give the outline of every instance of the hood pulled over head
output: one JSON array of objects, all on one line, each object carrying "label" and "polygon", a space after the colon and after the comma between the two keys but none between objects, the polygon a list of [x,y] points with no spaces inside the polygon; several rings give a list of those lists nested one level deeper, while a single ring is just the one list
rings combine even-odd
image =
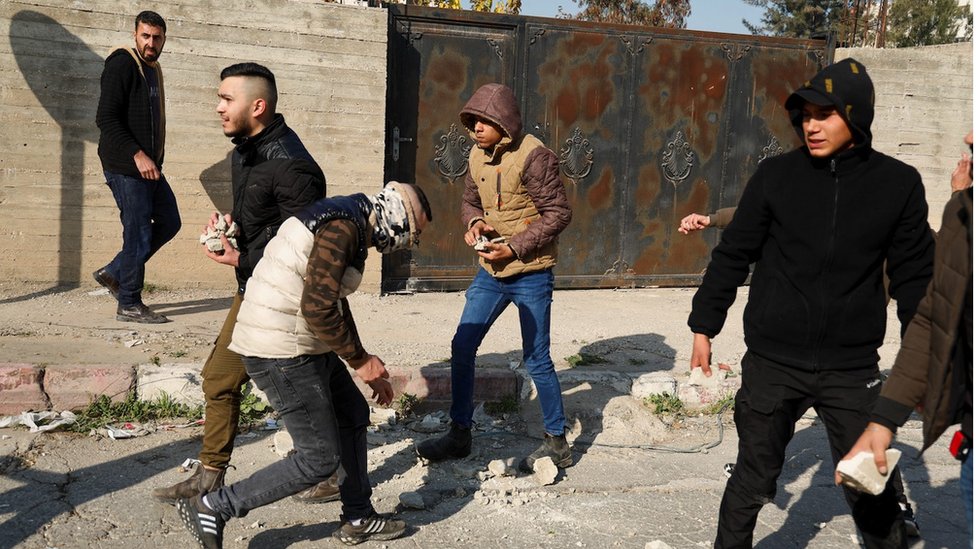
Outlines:
[{"label": "hood pulled over head", "polygon": [[872,141],[871,126],[874,115],[874,105],[875,97],[873,84],[864,65],[852,58],[847,58],[826,67],[789,96],[785,103],[785,107],[796,130],[802,141],[803,137],[802,121],[803,117],[803,106],[807,102],[820,106],[833,106],[846,122],[852,134],[855,146],[860,147],[870,146]]},{"label": "hood pulled over head", "polygon": [[478,88],[459,113],[460,121],[469,132],[473,132],[476,121],[480,118],[490,121],[500,127],[507,137],[511,140],[517,140],[522,134],[522,121],[520,112],[514,92],[506,85],[491,82]]}]

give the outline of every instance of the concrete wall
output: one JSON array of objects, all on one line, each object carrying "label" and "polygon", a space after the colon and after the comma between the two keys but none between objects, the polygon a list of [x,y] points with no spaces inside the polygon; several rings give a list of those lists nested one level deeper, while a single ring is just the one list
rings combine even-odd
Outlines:
[{"label": "concrete wall", "polygon": [[[208,261],[201,252],[196,239],[211,210],[229,209],[229,141],[222,135],[214,109],[220,68],[246,59],[268,65],[276,74],[281,95],[279,109],[303,139],[328,176],[329,194],[345,194],[378,188],[382,182],[386,80],[386,10],[325,3],[320,0],[263,0],[236,9],[218,0],[172,0],[153,4],[168,22],[167,42],[161,59],[165,75],[168,122],[166,174],[178,197],[185,227],[148,265],[146,282],[171,287],[196,286],[232,288],[232,270]],[[67,3],[60,0],[1,0],[0,5],[0,183],[0,277],[11,280],[79,282],[91,286],[90,272],[110,261],[122,241],[117,209],[102,176],[96,152],[98,132],[94,122],[103,59],[115,45],[132,45],[133,17],[144,6],[127,0],[103,0]],[[877,86],[876,147],[919,168],[927,186],[933,224],[937,226],[948,191],[948,178],[962,150],[961,138],[972,125],[972,43],[922,48],[837,50],[837,59],[853,55],[867,65]],[[378,291],[380,259],[373,253],[364,290]]]},{"label": "concrete wall", "polygon": [[875,148],[918,168],[925,184],[930,223],[936,230],[940,227],[943,208],[950,194],[950,176],[963,152],[970,152],[961,139],[973,128],[973,43],[956,44],[913,48],[876,49],[871,48],[837,49],[834,60],[853,57],[865,64],[874,83],[876,94],[876,111],[872,130]]},{"label": "concrete wall", "polygon": [[[160,60],[164,70],[168,135],[164,171],[178,198],[184,224],[181,233],[148,263],[146,282],[169,287],[202,286],[233,289],[233,269],[210,262],[201,252],[197,238],[212,209],[229,210],[229,140],[222,134],[215,108],[220,69],[238,61],[256,61],[275,71],[280,93],[279,108],[326,172],[329,194],[345,194],[378,188],[382,185],[386,80],[386,10],[324,3],[320,0],[266,0],[242,3],[207,0],[158,1],[150,6],[168,21],[167,41]],[[94,123],[103,60],[115,45],[133,45],[134,16],[147,4],[118,0],[67,2],[60,0],[1,0],[0,5],[0,175],[0,277],[10,280],[79,282],[95,286],[89,273],[108,262],[120,248],[121,230],[116,205],[104,180],[97,154],[98,131]],[[379,261],[372,263],[367,286],[378,290]]]}]

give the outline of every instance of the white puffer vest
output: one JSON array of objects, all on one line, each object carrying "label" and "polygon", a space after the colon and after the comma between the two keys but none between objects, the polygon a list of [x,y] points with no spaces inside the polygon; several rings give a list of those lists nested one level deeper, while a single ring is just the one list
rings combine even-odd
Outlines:
[{"label": "white puffer vest", "polygon": [[[268,244],[248,283],[232,337],[229,349],[241,355],[265,358],[290,358],[302,355],[323,354],[332,350],[313,334],[301,312],[300,304],[304,288],[308,259],[312,251],[314,235],[301,220],[292,216],[282,224],[277,234]],[[345,272],[340,297],[346,297],[357,289],[362,279],[362,272],[351,266]]]}]

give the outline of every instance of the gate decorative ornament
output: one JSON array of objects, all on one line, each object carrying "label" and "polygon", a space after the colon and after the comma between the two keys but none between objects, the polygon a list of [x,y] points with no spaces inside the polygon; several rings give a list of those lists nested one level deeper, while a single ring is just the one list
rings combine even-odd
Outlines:
[{"label": "gate decorative ornament", "polygon": [[593,149],[588,139],[584,137],[580,128],[576,126],[570,138],[566,140],[566,145],[560,149],[560,165],[564,174],[578,185],[579,181],[587,176],[591,169],[593,162]]},{"label": "gate decorative ornament", "polygon": [[733,62],[741,60],[744,55],[751,49],[751,45],[735,44],[726,44],[722,43],[721,47],[726,53],[728,59]]},{"label": "gate decorative ornament", "polygon": [[636,50],[632,47],[634,42],[626,36],[620,36],[620,41],[624,44],[628,51],[633,57],[642,52],[643,52],[646,46],[653,42],[653,37],[648,37],[643,39],[639,41],[638,46]]},{"label": "gate decorative ornament", "polygon": [[694,163],[694,154],[691,146],[685,138],[682,132],[678,131],[674,140],[668,143],[662,153],[662,160],[661,165],[665,178],[676,188],[678,184],[689,176]]},{"label": "gate decorative ornament", "polygon": [[498,41],[491,38],[487,38],[486,41],[489,46],[500,60],[504,59],[502,50]]},{"label": "gate decorative ornament", "polygon": [[769,143],[761,149],[762,151],[757,161],[757,164],[768,158],[782,154],[784,150],[775,136],[771,136]]},{"label": "gate decorative ornament", "polygon": [[459,132],[456,124],[451,124],[450,131],[440,137],[441,145],[436,147],[434,159],[440,174],[450,179],[452,183],[459,177],[465,174],[468,168],[468,158],[472,145],[468,143],[468,138],[464,133]]}]

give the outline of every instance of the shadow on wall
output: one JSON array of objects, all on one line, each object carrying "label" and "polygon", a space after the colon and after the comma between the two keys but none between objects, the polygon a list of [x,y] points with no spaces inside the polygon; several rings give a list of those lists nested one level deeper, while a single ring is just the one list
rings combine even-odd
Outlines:
[{"label": "shadow on wall", "polygon": [[199,179],[201,184],[217,211],[221,213],[230,213],[233,205],[231,174],[231,160],[234,149],[230,149],[224,159],[212,165],[201,172]]},{"label": "shadow on wall", "polygon": [[80,280],[82,239],[84,159],[85,143],[97,143],[99,133],[94,122],[98,96],[99,81],[103,60],[80,39],[55,20],[41,13],[24,10],[13,16],[9,33],[12,51],[20,70],[33,93],[50,116],[60,127],[60,165],[49,168],[61,173],[58,238],[57,280],[76,288]]}]

